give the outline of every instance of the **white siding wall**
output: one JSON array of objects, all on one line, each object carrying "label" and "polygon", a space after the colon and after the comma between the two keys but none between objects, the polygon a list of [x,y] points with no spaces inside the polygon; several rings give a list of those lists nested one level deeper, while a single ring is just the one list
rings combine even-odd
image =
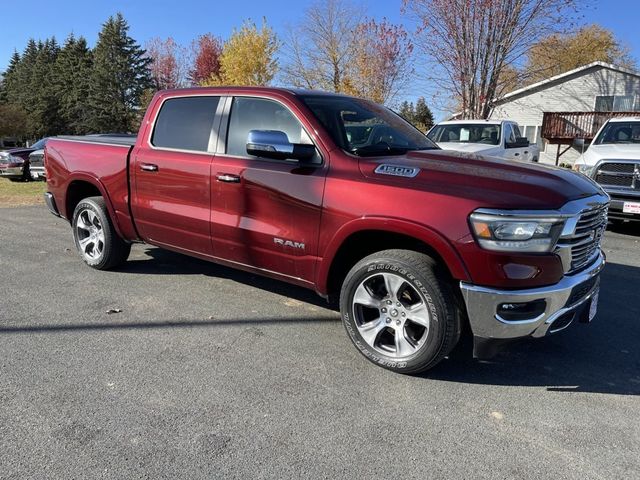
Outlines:
[{"label": "white siding wall", "polygon": [[[640,95],[640,78],[599,66],[580,72],[573,76],[563,79],[562,83],[541,86],[537,89],[524,93],[495,107],[491,119],[512,119],[522,126],[542,126],[543,112],[582,111],[594,111],[595,105],[595,97],[599,95]],[[546,144],[546,148],[541,154],[540,162],[554,163],[557,149],[557,145]],[[579,152],[572,148],[559,158],[561,162],[572,162],[579,156]],[[565,150],[566,145],[560,148]]]}]

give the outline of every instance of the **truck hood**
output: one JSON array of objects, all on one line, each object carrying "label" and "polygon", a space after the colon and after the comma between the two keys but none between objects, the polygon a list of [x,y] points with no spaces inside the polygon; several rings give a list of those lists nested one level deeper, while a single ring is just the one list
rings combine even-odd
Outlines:
[{"label": "truck hood", "polygon": [[[537,164],[513,162],[505,160],[449,151],[431,150],[411,152],[403,156],[364,158],[360,158],[360,170],[366,177],[406,188],[419,189],[448,196],[470,200],[479,207],[514,209],[554,209],[559,208],[569,201],[604,193],[598,185],[587,177],[563,168]],[[411,172],[399,170],[395,172],[381,164],[419,170]],[[406,172],[416,176],[404,176]]]},{"label": "truck hood", "polygon": [[462,152],[475,153],[479,153],[487,151],[492,151],[496,149],[499,149],[499,145],[490,145],[479,143],[450,142],[440,142],[436,144],[444,150],[450,150]]},{"label": "truck hood", "polygon": [[640,144],[604,144],[602,145],[591,145],[581,157],[577,161],[577,163],[585,163],[588,165],[594,165],[599,161],[603,159],[632,160],[640,160]]}]

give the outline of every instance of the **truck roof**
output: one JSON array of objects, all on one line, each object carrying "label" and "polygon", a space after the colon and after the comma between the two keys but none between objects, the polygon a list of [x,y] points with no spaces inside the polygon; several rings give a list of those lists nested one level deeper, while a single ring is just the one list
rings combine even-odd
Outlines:
[{"label": "truck roof", "polygon": [[632,121],[636,122],[640,122],[640,114],[636,116],[618,117],[609,119],[609,123],[626,122]]},{"label": "truck roof", "polygon": [[159,92],[162,95],[170,96],[175,94],[196,93],[213,93],[217,92],[222,93],[244,92],[259,93],[284,93],[296,95],[315,95],[339,97],[351,97],[342,93],[338,93],[320,90],[315,90],[299,88],[273,87],[251,86],[221,86],[219,87],[194,87],[163,90]]}]

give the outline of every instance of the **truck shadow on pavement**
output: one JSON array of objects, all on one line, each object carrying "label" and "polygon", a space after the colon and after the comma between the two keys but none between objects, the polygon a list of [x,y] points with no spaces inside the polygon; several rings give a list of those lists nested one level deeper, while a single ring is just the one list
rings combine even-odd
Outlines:
[{"label": "truck shadow on pavement", "polygon": [[[421,376],[434,380],[493,385],[546,387],[551,392],[587,392],[632,395],[640,395],[640,298],[637,293],[640,282],[640,268],[626,265],[608,263],[603,274],[598,316],[591,325],[574,324],[564,331],[543,339],[527,340],[512,344],[490,361],[477,361],[472,358],[470,340],[463,341],[447,361]],[[130,260],[119,270],[124,273],[157,274],[197,274],[223,278],[292,298],[324,308],[331,308],[326,301],[309,290],[161,249],[150,247],[145,252],[149,260]],[[339,317],[327,316],[316,321],[339,321]],[[261,323],[264,321],[247,319],[246,323]],[[273,324],[281,320],[273,318]],[[307,319],[299,322],[315,320]]]},{"label": "truck shadow on pavement", "polygon": [[[489,385],[543,387],[552,392],[584,392],[625,395],[640,395],[640,268],[627,265],[608,263],[603,273],[598,315],[591,325],[574,324],[564,331],[546,338],[512,344],[490,361],[477,361],[472,358],[470,339],[463,340],[446,361],[418,377],[427,380]],[[141,329],[197,327],[210,328],[225,326],[264,326],[288,323],[303,323],[340,322],[340,318],[326,302],[310,290],[152,247],[145,249],[149,259],[133,259],[120,268],[120,273],[141,274],[178,275],[193,274],[223,278],[318,306],[327,310],[306,318],[276,317],[188,320],[177,319],[167,322],[107,322],[80,324],[13,326],[0,327],[0,334],[10,334],[84,330]]]},{"label": "truck shadow on pavement", "polygon": [[331,308],[328,302],[311,290],[291,285],[284,282],[232,268],[156,247],[145,247],[145,253],[149,259],[133,259],[126,262],[117,270],[122,273],[162,275],[202,275],[229,280],[291,298],[323,308]]},{"label": "truck shadow on pavement", "polygon": [[640,395],[640,267],[608,263],[603,273],[598,313],[591,325],[573,324],[563,332],[541,339],[534,339],[512,344],[490,361],[483,362],[471,359],[471,341],[462,342],[447,361],[443,362],[433,370],[424,374],[428,378],[446,381],[491,385],[547,387],[547,391],[562,392],[585,392],[630,395]]},{"label": "truck shadow on pavement", "polygon": [[[434,380],[493,385],[546,387],[551,392],[587,392],[632,395],[640,395],[640,298],[638,294],[640,282],[640,268],[626,265],[608,263],[603,274],[598,316],[591,325],[574,324],[564,331],[543,339],[527,340],[512,344],[490,361],[477,361],[472,358],[470,339],[464,340],[447,361],[421,376]],[[133,260],[124,265],[121,272],[152,274],[198,274],[220,277],[326,308],[331,308],[325,301],[309,290],[156,248],[147,248],[148,260]],[[323,321],[339,321],[339,317],[327,316]],[[624,225],[625,231],[635,228]],[[247,320],[256,323],[260,320]]]}]

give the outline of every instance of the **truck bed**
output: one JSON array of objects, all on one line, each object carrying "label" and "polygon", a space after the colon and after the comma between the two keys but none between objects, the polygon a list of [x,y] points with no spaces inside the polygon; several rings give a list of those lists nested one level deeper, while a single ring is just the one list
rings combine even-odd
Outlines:
[{"label": "truck bed", "polygon": [[49,192],[53,194],[60,213],[64,218],[71,220],[74,211],[69,206],[74,204],[74,195],[85,195],[88,187],[98,188],[99,192],[94,192],[105,198],[115,226],[122,238],[134,241],[137,237],[129,209],[129,181],[128,177],[129,155],[134,148],[137,136],[133,135],[116,134],[112,135],[61,136],[50,138],[45,149],[45,165]]}]

